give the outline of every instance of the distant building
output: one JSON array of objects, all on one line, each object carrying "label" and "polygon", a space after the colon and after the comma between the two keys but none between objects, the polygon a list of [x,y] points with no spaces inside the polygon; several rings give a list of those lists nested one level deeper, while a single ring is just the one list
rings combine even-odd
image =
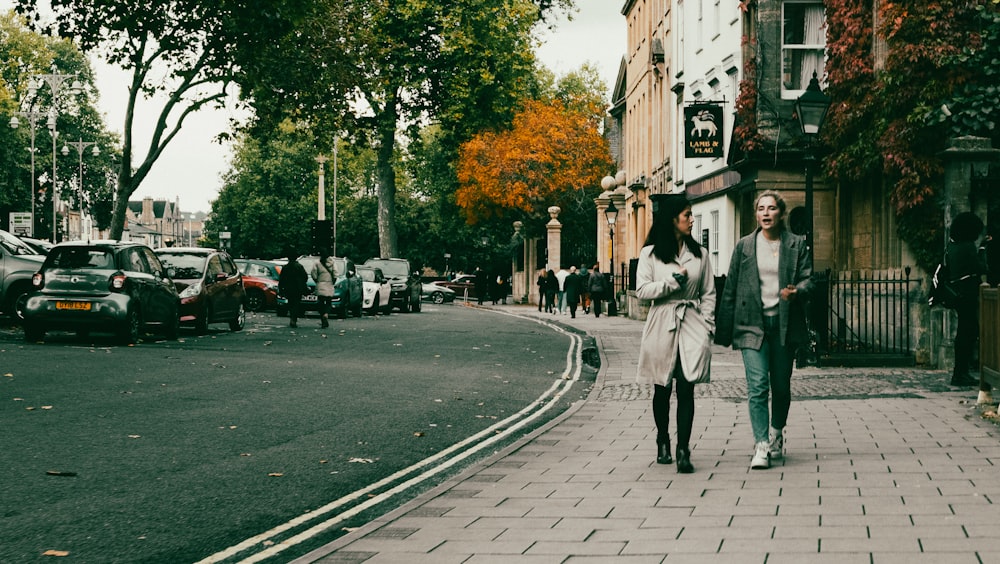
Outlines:
[{"label": "distant building", "polygon": [[197,241],[201,237],[204,223],[207,216],[204,212],[181,212],[179,206],[179,198],[173,202],[146,197],[139,201],[129,201],[123,238],[142,241],[153,248],[173,246],[197,246]]}]

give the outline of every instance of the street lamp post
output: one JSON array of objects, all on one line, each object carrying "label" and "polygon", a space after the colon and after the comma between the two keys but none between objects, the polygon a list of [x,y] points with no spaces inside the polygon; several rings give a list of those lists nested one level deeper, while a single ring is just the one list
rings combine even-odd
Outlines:
[{"label": "street lamp post", "polygon": [[45,114],[41,112],[31,110],[29,111],[20,111],[11,117],[9,124],[11,128],[17,129],[20,123],[17,116],[20,116],[27,119],[30,127],[30,141],[31,183],[29,189],[31,212],[31,225],[29,233],[29,237],[35,237],[35,187],[36,183],[35,176],[35,156],[36,150],[35,143],[37,127],[39,121]]},{"label": "street lamp post", "polygon": [[69,152],[68,146],[72,146],[76,148],[78,152],[79,161],[78,178],[78,194],[77,198],[82,218],[83,207],[82,203],[84,190],[83,179],[83,165],[82,156],[85,149],[92,146],[93,148],[91,152],[92,156],[97,157],[101,154],[96,142],[86,142],[81,139],[78,141],[70,141],[65,143],[61,151],[64,156],[68,156]]},{"label": "street lamp post", "polygon": [[[57,184],[57,163],[56,158],[57,134],[58,98],[67,87],[70,93],[80,92],[81,86],[74,74],[57,73],[56,65],[52,64],[52,73],[35,75],[29,89],[29,97],[33,98],[40,86],[35,81],[48,85],[52,93],[51,105],[48,116],[47,124],[52,136],[53,150],[52,201],[53,210],[52,243],[57,243],[57,231],[58,227],[57,220],[58,203]],[[65,83],[71,78],[75,78],[68,88]]]},{"label": "street lamp post", "polygon": [[605,210],[605,214],[609,229],[609,235],[611,246],[610,250],[609,271],[608,275],[611,287],[611,296],[608,302],[608,307],[607,316],[613,316],[617,315],[617,307],[614,286],[614,249],[615,245],[614,234],[614,228],[617,219],[618,211],[612,198]]},{"label": "street lamp post", "polygon": [[807,138],[809,142],[805,158],[805,205],[807,213],[806,242],[811,257],[814,255],[813,226],[814,211],[813,196],[813,166],[815,159],[812,146],[813,140],[819,133],[832,100],[822,92],[815,70],[811,79],[804,93],[796,100],[795,107],[796,114],[800,124],[802,132]]}]

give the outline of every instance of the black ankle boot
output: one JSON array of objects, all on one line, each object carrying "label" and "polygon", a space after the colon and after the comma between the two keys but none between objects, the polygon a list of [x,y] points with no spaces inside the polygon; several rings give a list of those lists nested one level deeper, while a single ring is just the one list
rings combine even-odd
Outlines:
[{"label": "black ankle boot", "polygon": [[673,460],[670,453],[670,444],[669,440],[665,442],[657,442],[657,457],[656,462],[659,464],[671,464]]},{"label": "black ankle boot", "polygon": [[678,446],[676,450],[677,468],[677,473],[690,473],[694,472],[694,468],[690,460],[690,449]]}]

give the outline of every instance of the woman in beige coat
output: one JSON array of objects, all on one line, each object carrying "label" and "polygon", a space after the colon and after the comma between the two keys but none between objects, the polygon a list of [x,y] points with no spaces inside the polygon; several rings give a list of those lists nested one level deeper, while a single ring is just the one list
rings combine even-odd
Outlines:
[{"label": "woman in beige coat", "polygon": [[652,411],[657,429],[657,463],[671,464],[669,426],[670,396],[676,380],[677,398],[677,472],[693,473],[689,444],[694,415],[694,383],[708,382],[710,373],[711,347],[714,331],[715,284],[711,266],[704,249],[690,236],[693,224],[691,206],[683,194],[653,195],[653,222],[638,261],[636,294],[639,299],[652,301],[643,332],[639,356],[637,380],[640,384],[654,384]]}]

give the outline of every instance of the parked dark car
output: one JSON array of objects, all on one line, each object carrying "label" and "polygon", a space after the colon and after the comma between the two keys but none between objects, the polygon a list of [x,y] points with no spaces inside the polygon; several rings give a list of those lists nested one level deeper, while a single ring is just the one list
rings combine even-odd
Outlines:
[{"label": "parked dark car", "polygon": [[188,247],[157,248],[156,253],[174,281],[180,296],[180,323],[186,325],[192,325],[199,334],[206,333],[210,323],[228,323],[231,331],[241,331],[245,324],[245,292],[240,271],[227,253],[217,249]]},{"label": "parked dark car", "polygon": [[[357,272],[354,262],[349,259],[341,257],[334,257],[337,272],[340,273],[334,285],[334,295],[330,305],[335,316],[345,318],[349,312],[356,317],[362,316],[363,306],[363,283]],[[315,293],[315,282],[310,276],[307,283],[308,293],[303,296],[301,302],[302,312],[318,311],[318,299]],[[319,256],[302,256],[298,260],[308,275],[319,260]],[[283,317],[288,315],[288,308],[287,299],[279,294],[277,299],[276,308],[277,315]]]},{"label": "parked dark car", "polygon": [[180,298],[173,282],[159,259],[149,247],[135,242],[102,241],[98,242],[68,242],[57,245],[51,249],[40,269],[32,278],[32,291],[25,304],[24,332],[26,341],[40,341],[48,330],[72,330],[83,336],[91,332],[113,331],[126,344],[136,343],[141,329],[161,333],[173,341],[178,334]]},{"label": "parked dark car", "polygon": [[48,241],[27,237],[19,237],[19,239],[29,246],[36,252],[42,255],[47,255],[49,251],[54,247],[54,244]]},{"label": "parked dark car", "polygon": [[390,281],[392,289],[390,300],[391,306],[403,312],[419,312],[421,308],[421,279],[418,272],[412,269],[408,260],[397,258],[372,258],[365,261],[365,266],[373,266],[381,269],[383,273]]},{"label": "parked dark car", "polygon": [[31,290],[31,278],[39,269],[45,259],[44,255],[39,254],[18,238],[4,230],[0,230],[0,308],[7,314],[16,319],[23,319],[23,311],[28,295]]}]

